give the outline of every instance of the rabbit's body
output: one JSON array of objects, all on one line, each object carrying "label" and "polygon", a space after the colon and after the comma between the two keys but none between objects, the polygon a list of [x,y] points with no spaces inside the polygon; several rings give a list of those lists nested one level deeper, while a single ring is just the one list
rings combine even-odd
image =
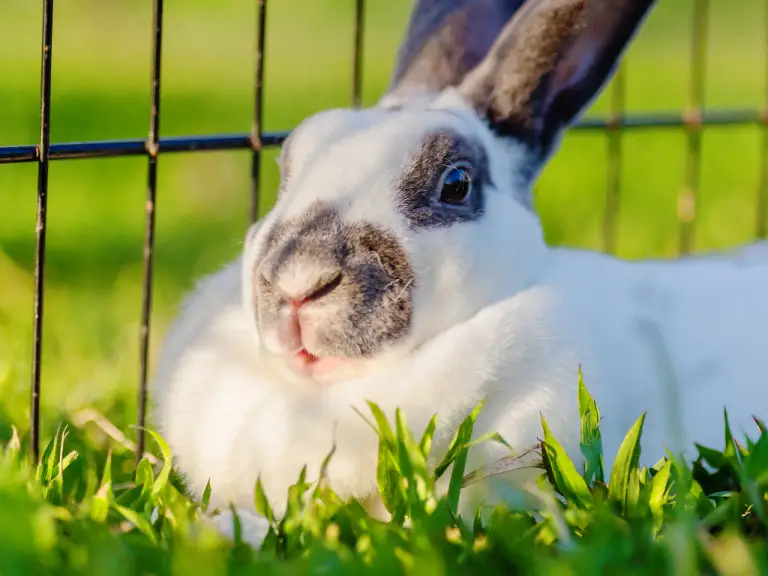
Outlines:
[{"label": "rabbit's body", "polygon": [[[241,259],[201,283],[169,335],[154,378],[155,424],[171,446],[177,465],[198,497],[210,479],[215,503],[252,510],[257,477],[278,512],[304,465],[312,479],[336,441],[328,477],[335,492],[367,501],[372,512],[384,513],[376,499],[377,437],[353,407],[367,415],[366,401],[376,402],[391,419],[400,407],[415,435],[421,433],[435,413],[439,420],[432,453],[441,456],[459,424],[480,401],[486,400],[474,433],[497,432],[518,452],[538,443],[542,415],[574,459],[579,461],[578,367],[599,406],[608,468],[625,433],[642,412],[648,412],[643,442],[644,464],[653,464],[667,448],[690,450],[692,441],[717,446],[722,435],[722,410],[728,408],[735,428],[748,430],[752,413],[765,418],[768,405],[765,353],[768,349],[768,250],[760,244],[726,255],[631,263],[590,252],[548,248],[530,198],[532,184],[566,127],[597,93],[653,0],[530,0],[507,22],[520,0],[424,0],[417,5],[392,89],[373,109],[324,111],[302,122],[283,145],[280,158],[281,184],[277,205],[249,232]],[[503,446],[489,442],[472,448],[468,465],[471,470],[508,454]],[[494,499],[496,481],[525,482],[538,472],[527,467],[477,485],[483,498]],[[487,34],[501,32],[493,44],[466,41],[472,27]]]},{"label": "rabbit's body", "polygon": [[[643,438],[643,461],[648,466],[664,455],[665,447],[690,449],[693,441],[716,447],[722,443],[722,407],[727,407],[735,430],[753,431],[752,413],[765,416],[768,399],[764,353],[768,348],[768,262],[744,266],[726,259],[693,258],[676,262],[626,262],[591,252],[552,249],[531,287],[492,304],[428,342],[411,355],[385,359],[365,377],[330,386],[299,384],[282,379],[273,359],[260,355],[242,300],[242,264],[240,260],[202,282],[168,338],[167,349],[157,374],[159,423],[192,490],[199,496],[210,478],[217,500],[230,501],[247,510],[253,507],[254,480],[260,475],[268,494],[278,504],[305,464],[312,478],[335,441],[337,446],[329,471],[330,482],[341,495],[365,499],[377,494],[376,477],[377,437],[352,406],[367,414],[366,399],[378,403],[391,418],[397,406],[407,406],[407,419],[416,433],[422,431],[433,414],[439,414],[434,454],[443,453],[458,424],[481,399],[487,398],[475,434],[497,431],[518,451],[535,444],[541,434],[540,413],[545,414],[553,431],[578,463],[579,420],[576,405],[576,371],[582,363],[587,385],[600,407],[607,468],[625,433],[643,411],[648,411]],[[500,446],[488,442],[473,449],[470,468],[506,455]],[[506,478],[511,482],[531,478],[526,472],[510,472]],[[675,382],[670,382],[666,362],[670,362]]]}]

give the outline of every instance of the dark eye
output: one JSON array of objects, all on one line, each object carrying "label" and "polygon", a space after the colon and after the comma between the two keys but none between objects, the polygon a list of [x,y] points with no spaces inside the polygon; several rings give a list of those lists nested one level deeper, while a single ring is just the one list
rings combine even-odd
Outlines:
[{"label": "dark eye", "polygon": [[444,172],[440,182],[440,201],[449,204],[459,205],[464,203],[471,193],[471,180],[469,168],[464,165],[453,165]]}]

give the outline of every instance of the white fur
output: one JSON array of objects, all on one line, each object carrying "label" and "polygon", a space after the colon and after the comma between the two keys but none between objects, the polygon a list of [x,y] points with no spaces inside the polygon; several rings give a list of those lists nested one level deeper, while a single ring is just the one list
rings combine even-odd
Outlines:
[{"label": "white fur", "polygon": [[[522,146],[502,145],[453,90],[394,114],[380,107],[363,111],[335,110],[305,120],[292,137],[288,183],[273,210],[249,233],[243,257],[200,283],[169,333],[154,379],[155,424],[168,442],[193,494],[199,497],[210,479],[214,504],[254,511],[254,485],[259,476],[277,512],[284,510],[286,492],[305,464],[312,479],[335,442],[337,450],[328,470],[331,485],[342,497],[356,496],[382,515],[376,484],[377,438],[352,407],[367,413],[366,400],[377,402],[391,419],[400,406],[415,434],[420,434],[434,413],[439,416],[433,451],[441,457],[458,424],[480,400],[486,399],[475,433],[498,432],[518,451],[532,446],[541,434],[541,414],[575,460],[580,461],[576,384],[579,365],[604,417],[601,424],[608,469],[625,433],[644,410],[648,412],[643,439],[643,464],[651,465],[669,449],[691,451],[693,441],[719,447],[723,432],[723,408],[727,408],[735,431],[754,431],[750,415],[768,417],[768,247],[757,245],[735,254],[668,262],[628,262],[595,253],[546,247],[537,216],[518,200],[529,192],[517,176],[527,159]],[[292,376],[282,362],[260,343],[253,298],[252,274],[268,230],[276,221],[301,214],[318,199],[333,205],[347,222],[370,222],[396,235],[416,272],[412,326],[407,338],[357,366],[356,377],[343,381],[320,383]],[[425,132],[446,127],[480,140],[488,151],[493,185],[485,189],[485,214],[478,221],[422,231],[411,230],[398,211],[395,184]],[[470,470],[506,454],[499,445],[486,443],[470,451]],[[290,281],[304,286],[316,272],[311,265],[294,271]],[[532,478],[530,470],[507,473],[505,480],[519,484]],[[479,493],[492,500],[493,484],[478,486]]]}]

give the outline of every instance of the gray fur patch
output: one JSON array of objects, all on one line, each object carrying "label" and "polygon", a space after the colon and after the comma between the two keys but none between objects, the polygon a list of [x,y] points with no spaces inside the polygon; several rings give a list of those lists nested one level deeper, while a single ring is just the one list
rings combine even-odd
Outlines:
[{"label": "gray fur patch", "polygon": [[403,248],[393,234],[368,223],[345,223],[336,209],[329,205],[318,202],[300,218],[278,223],[268,232],[262,257],[255,269],[255,297],[261,325],[274,324],[280,309],[288,303],[272,284],[289,265],[309,260],[327,270],[338,270],[341,279],[320,299],[330,312],[320,326],[316,326],[318,347],[310,351],[317,356],[370,357],[387,345],[394,344],[408,334],[411,322],[414,274]]},{"label": "gray fur patch", "polygon": [[[440,130],[428,134],[422,141],[417,151],[413,153],[397,185],[397,195],[401,211],[412,228],[430,228],[441,227],[474,220],[482,215],[484,207],[484,187],[490,183],[487,155],[481,144],[469,140],[464,136],[451,130]],[[470,195],[465,205],[450,205],[440,202],[440,183],[443,173],[454,164],[463,163],[470,167],[471,189]]]}]

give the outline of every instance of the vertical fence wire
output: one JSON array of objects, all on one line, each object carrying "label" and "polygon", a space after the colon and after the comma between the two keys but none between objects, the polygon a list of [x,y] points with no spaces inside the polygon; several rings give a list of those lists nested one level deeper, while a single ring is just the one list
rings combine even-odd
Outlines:
[{"label": "vertical fence wire", "polygon": [[261,151],[263,147],[263,97],[264,75],[264,60],[267,10],[267,0],[258,0],[257,44],[255,57],[254,108],[254,116],[251,137],[252,158],[251,173],[251,186],[249,220],[252,225],[258,219],[260,207],[260,183]]},{"label": "vertical fence wire", "polygon": [[607,167],[606,200],[603,227],[603,238],[604,250],[611,255],[616,249],[616,228],[617,224],[621,190],[620,185],[622,162],[622,139],[623,119],[625,108],[626,69],[623,63],[618,69],[613,82],[607,126]]},{"label": "vertical fence wire", "polygon": [[51,93],[53,16],[54,0],[43,0],[42,25],[40,123],[40,143],[38,153],[38,169],[36,223],[36,238],[34,280],[34,291],[33,355],[31,381],[30,416],[30,450],[35,463],[39,458],[40,410],[43,314],[46,235],[49,156],[50,142],[50,115]]},{"label": "vertical fence wire", "polygon": [[140,364],[138,410],[137,451],[137,461],[141,459],[144,452],[145,438],[144,427],[146,419],[148,362],[153,282],[153,260],[155,229],[157,166],[159,147],[160,113],[160,80],[162,41],[163,0],[153,0],[153,39],[150,96],[151,101],[149,132],[146,147],[148,155],[148,185],[147,190],[145,239],[143,256],[144,260],[141,327],[140,332]]},{"label": "vertical fence wire", "polygon": [[351,98],[353,106],[357,108],[361,106],[362,80],[362,60],[363,38],[364,10],[365,7],[364,0],[356,0],[355,9],[354,53],[353,58],[352,94]]},{"label": "vertical fence wire", "polygon": [[761,179],[758,194],[758,198],[756,210],[756,237],[763,240],[768,234],[768,1],[766,1],[764,9],[764,58],[766,58],[764,72],[765,76],[764,95],[764,109],[762,113],[762,146],[761,169]]},{"label": "vertical fence wire", "polygon": [[691,48],[689,96],[688,109],[685,116],[685,126],[687,134],[687,152],[685,185],[678,199],[678,217],[680,222],[679,235],[679,253],[688,254],[693,248],[697,198],[700,178],[701,145],[703,122],[704,90],[706,65],[707,33],[707,25],[709,0],[694,0],[693,26]]}]

